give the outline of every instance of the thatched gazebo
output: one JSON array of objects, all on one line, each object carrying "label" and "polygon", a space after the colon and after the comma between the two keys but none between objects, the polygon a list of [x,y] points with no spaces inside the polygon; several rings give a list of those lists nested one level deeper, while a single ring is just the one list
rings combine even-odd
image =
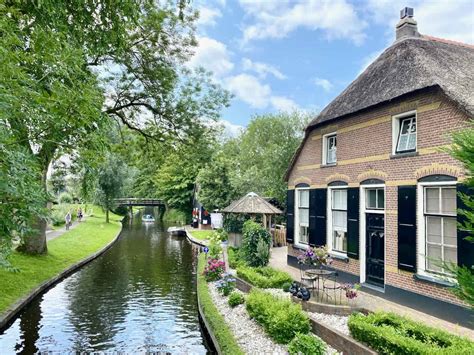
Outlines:
[{"label": "thatched gazebo", "polygon": [[259,215],[263,215],[263,224],[270,232],[272,215],[284,213],[279,209],[268,202],[263,198],[253,192],[251,192],[236,201],[234,201],[228,206],[222,210],[223,213],[246,214],[253,216]]}]

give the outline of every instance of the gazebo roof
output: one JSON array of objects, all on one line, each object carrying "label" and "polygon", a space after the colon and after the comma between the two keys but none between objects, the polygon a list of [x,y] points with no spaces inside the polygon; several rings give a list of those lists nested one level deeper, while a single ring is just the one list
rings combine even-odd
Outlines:
[{"label": "gazebo roof", "polygon": [[279,214],[283,213],[282,211],[271,204],[264,199],[253,192],[251,192],[236,201],[233,201],[230,205],[222,210],[222,212],[227,213],[257,214]]}]

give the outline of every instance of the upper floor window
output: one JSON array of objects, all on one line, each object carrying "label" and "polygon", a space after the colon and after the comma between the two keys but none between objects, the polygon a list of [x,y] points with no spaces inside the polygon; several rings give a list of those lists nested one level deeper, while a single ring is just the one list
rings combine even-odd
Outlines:
[{"label": "upper floor window", "polygon": [[296,213],[297,223],[297,242],[303,244],[308,244],[309,240],[309,189],[297,189],[297,209]]},{"label": "upper floor window", "polygon": [[337,162],[337,154],[336,156],[337,148],[337,135],[335,134],[329,134],[324,136],[323,143],[323,164],[333,164]]},{"label": "upper floor window", "polygon": [[417,147],[417,123],[416,112],[412,112],[405,114],[393,117],[393,143],[394,147],[393,152],[395,154],[411,152],[415,152]]}]

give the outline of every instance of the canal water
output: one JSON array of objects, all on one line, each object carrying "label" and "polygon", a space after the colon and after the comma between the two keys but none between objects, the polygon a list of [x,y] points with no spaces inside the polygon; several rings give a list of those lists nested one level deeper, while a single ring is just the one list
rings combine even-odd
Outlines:
[{"label": "canal water", "polygon": [[199,323],[196,293],[196,249],[184,238],[168,235],[164,226],[157,224],[143,224],[138,217],[132,224],[125,225],[120,238],[107,252],[55,286],[29,304],[9,328],[0,333],[0,354],[31,354],[39,352],[97,352],[102,351],[134,353],[155,352],[204,354],[209,349]]}]

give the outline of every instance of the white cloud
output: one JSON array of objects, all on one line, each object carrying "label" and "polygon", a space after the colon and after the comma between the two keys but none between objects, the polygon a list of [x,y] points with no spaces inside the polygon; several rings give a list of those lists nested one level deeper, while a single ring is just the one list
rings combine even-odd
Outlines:
[{"label": "white cloud", "polygon": [[224,134],[229,137],[236,137],[245,129],[243,126],[234,124],[227,120],[222,120],[220,121],[219,121],[221,125],[224,129]]},{"label": "white cloud", "polygon": [[197,25],[202,26],[215,26],[217,22],[215,21],[219,18],[222,17],[222,13],[219,9],[202,6],[200,7],[199,8],[199,18],[197,21]]},{"label": "white cloud", "polygon": [[323,31],[327,39],[348,39],[357,44],[361,44],[365,38],[364,29],[367,25],[365,21],[357,14],[354,7],[345,0],[300,0],[296,2],[270,1],[263,1],[241,0],[240,4],[248,16],[256,21],[243,29],[243,45],[252,40],[271,38],[284,38],[290,33],[300,28]]},{"label": "white cloud", "polygon": [[273,96],[269,99],[272,105],[276,110],[280,111],[291,112],[291,111],[300,110],[299,106],[292,100],[288,98],[280,96]]},{"label": "white cloud", "polygon": [[271,89],[269,85],[263,84],[254,76],[246,74],[238,74],[240,75],[233,76],[226,79],[226,88],[234,94],[240,99],[254,108],[258,108],[262,109],[268,106],[271,94]]},{"label": "white cloud", "polygon": [[333,85],[329,80],[322,78],[318,78],[318,77],[313,80],[314,84],[322,88],[324,91],[329,92],[333,89]]},{"label": "white cloud", "polygon": [[230,59],[230,53],[225,44],[208,37],[200,37],[198,40],[198,46],[194,55],[191,59],[188,64],[191,67],[202,67],[213,72],[217,78],[229,73],[233,69],[234,65]]},{"label": "white cloud", "polygon": [[243,58],[242,63],[243,70],[248,71],[252,71],[258,74],[260,78],[266,78],[267,74],[271,74],[276,78],[281,80],[286,79],[286,76],[278,69],[274,66],[265,63],[259,62],[254,62],[247,58]]},{"label": "white cloud", "polygon": [[435,0],[369,0],[365,7],[370,11],[373,21],[379,24],[386,25],[389,39],[393,40],[395,36],[395,26],[399,20],[399,11],[406,6],[413,7],[415,11],[414,17],[418,24],[419,33],[469,43],[474,43],[474,3],[470,0],[443,1]]}]

